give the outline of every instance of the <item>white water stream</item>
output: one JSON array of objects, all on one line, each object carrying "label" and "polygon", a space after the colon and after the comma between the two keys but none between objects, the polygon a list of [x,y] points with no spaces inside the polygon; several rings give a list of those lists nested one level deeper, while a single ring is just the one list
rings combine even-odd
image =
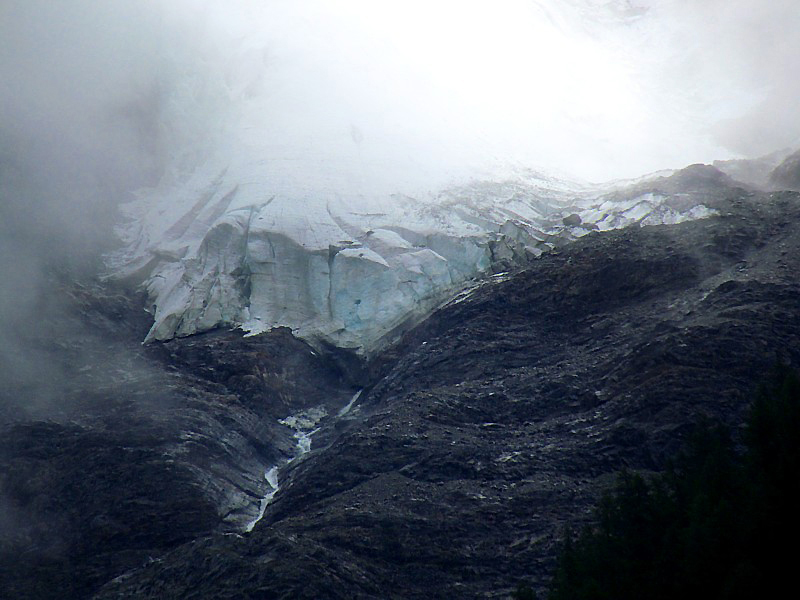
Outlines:
[{"label": "white water stream", "polygon": [[[249,533],[263,517],[267,507],[279,489],[279,471],[310,451],[312,442],[312,436],[319,431],[318,425],[328,414],[324,406],[320,406],[304,410],[298,413],[279,420],[279,423],[295,430],[294,437],[296,441],[296,453],[281,465],[273,465],[265,472],[264,476],[271,489],[260,501],[259,514],[245,526],[244,531]],[[361,394],[363,390],[359,390],[351,399],[337,414],[337,418],[342,417],[349,413]]]}]

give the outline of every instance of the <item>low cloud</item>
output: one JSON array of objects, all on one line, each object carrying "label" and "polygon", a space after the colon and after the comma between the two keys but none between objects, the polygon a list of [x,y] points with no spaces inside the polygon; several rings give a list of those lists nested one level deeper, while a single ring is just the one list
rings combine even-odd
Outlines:
[{"label": "low cloud", "polygon": [[0,115],[0,268],[4,274],[0,294],[0,369],[18,379],[40,380],[42,358],[25,352],[18,339],[39,324],[43,297],[54,310],[48,268],[96,271],[101,253],[112,246],[118,205],[138,189],[159,185],[179,189],[194,170],[223,164],[244,178],[262,178],[265,185],[312,193],[355,185],[363,192],[431,189],[453,177],[489,172],[509,163],[604,180],[726,157],[757,155],[800,143],[796,104],[800,91],[800,14],[795,0],[510,0],[502,3],[474,0],[341,1],[168,0],[5,0],[0,7]]}]

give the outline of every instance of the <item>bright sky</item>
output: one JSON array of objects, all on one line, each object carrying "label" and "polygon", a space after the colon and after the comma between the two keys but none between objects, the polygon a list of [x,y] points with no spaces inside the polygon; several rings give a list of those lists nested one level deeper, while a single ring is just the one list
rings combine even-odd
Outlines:
[{"label": "bright sky", "polygon": [[[247,152],[250,161],[290,160],[296,174],[345,171],[354,162],[390,181],[485,169],[508,163],[571,174],[589,180],[605,180],[735,156],[754,156],[800,143],[800,123],[794,113],[800,91],[800,4],[795,0],[163,0],[65,1],[5,0],[0,31],[11,50],[0,61],[0,72],[16,84],[0,95],[0,107],[28,138],[41,134],[36,125],[46,121],[70,135],[130,156],[129,140],[160,149],[157,159],[173,170],[187,169],[211,153]],[[123,108],[131,118],[127,123],[97,117]],[[137,129],[134,133],[113,132],[113,127]]]},{"label": "bright sky", "polygon": [[[239,90],[248,89],[248,107],[270,112],[267,121],[258,126],[292,146],[310,137],[327,138],[309,146],[309,154],[341,155],[344,132],[356,131],[363,144],[360,151],[380,162],[401,160],[397,154],[410,155],[434,169],[510,162],[569,173],[592,180],[637,176],[649,171],[733,156],[765,153],[799,142],[800,128],[787,103],[799,86],[792,77],[800,65],[800,6],[793,0],[701,0],[500,0],[274,1],[204,2],[204,11],[190,11],[197,1],[184,0],[185,6],[173,5],[172,22],[179,28],[190,23],[203,39],[215,41],[203,50],[205,68],[223,58],[228,82],[233,64]],[[244,126],[257,127],[253,117]],[[276,119],[285,127],[276,132]]]}]

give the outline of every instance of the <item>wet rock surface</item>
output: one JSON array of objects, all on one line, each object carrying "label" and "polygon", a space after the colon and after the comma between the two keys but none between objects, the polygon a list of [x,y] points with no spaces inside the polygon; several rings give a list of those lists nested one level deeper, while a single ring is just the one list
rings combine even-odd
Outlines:
[{"label": "wet rock surface", "polygon": [[[759,194],[739,189],[709,172],[700,172],[709,189],[708,205],[720,215],[692,222],[593,233],[536,260],[524,272],[494,276],[442,308],[359,371],[345,355],[323,355],[281,330],[248,339],[224,330],[131,350],[147,367],[148,378],[110,387],[114,410],[85,405],[67,419],[7,424],[0,439],[2,500],[18,514],[2,545],[0,584],[18,597],[42,597],[75,581],[61,597],[134,598],[399,598],[507,597],[522,579],[541,589],[550,578],[556,545],[564,526],[585,523],[596,500],[620,467],[656,471],[672,455],[700,416],[739,425],[753,389],[776,361],[800,365],[800,194]],[[296,450],[292,430],[277,421],[312,406],[326,409],[309,452],[286,464]],[[249,534],[242,527],[269,489],[262,473],[272,464],[280,464],[279,489]],[[343,409],[361,386],[366,386],[348,411]]]},{"label": "wet rock surface", "polygon": [[769,184],[775,188],[781,189],[800,190],[800,150],[789,156],[769,174]]},{"label": "wet rock surface", "polygon": [[[277,421],[307,407],[328,406],[335,411],[352,396],[352,385],[336,364],[282,330],[246,340],[239,332],[220,331],[143,348],[140,341],[149,324],[137,298],[97,283],[64,285],[69,301],[52,318],[58,322],[44,322],[19,344],[37,347],[36,361],[46,379],[56,374],[64,378],[45,389],[11,385],[3,391],[4,423],[0,429],[0,585],[3,597],[32,598],[86,598],[107,581],[203,534],[240,531],[258,516],[261,499],[271,488],[263,475],[270,466],[294,455],[293,431]],[[47,401],[37,402],[37,395],[48,395]]]}]

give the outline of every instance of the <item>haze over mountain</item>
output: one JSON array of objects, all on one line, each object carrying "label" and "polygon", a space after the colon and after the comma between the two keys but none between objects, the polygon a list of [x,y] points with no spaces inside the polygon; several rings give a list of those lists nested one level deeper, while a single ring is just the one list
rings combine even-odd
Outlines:
[{"label": "haze over mountain", "polygon": [[[3,5],[2,33],[6,43],[0,67],[8,84],[3,90],[4,134],[22,136],[32,143],[60,139],[60,147],[83,148],[86,158],[107,168],[126,156],[124,173],[138,172],[139,178],[124,184],[142,183],[147,168],[177,174],[213,150],[223,153],[249,139],[260,144],[258,160],[281,160],[290,164],[272,169],[296,182],[321,169],[326,177],[346,178],[364,173],[340,173],[340,160],[359,160],[394,177],[392,191],[409,181],[424,185],[424,175],[442,177],[447,168],[485,166],[506,160],[599,181],[738,155],[755,156],[797,143],[800,133],[792,114],[798,68],[797,9],[793,2],[642,0],[507,1],[496,5],[482,1],[386,2],[304,0],[297,2],[182,0],[174,2],[27,2],[8,0]],[[412,164],[420,173],[397,173]]]},{"label": "haze over mountain", "polygon": [[620,466],[658,470],[698,414],[739,423],[747,394],[770,363],[798,364],[797,248],[800,124],[795,113],[800,84],[800,12],[794,0],[428,0],[297,0],[0,0],[0,556],[0,597],[180,597],[197,588],[208,596],[316,593],[318,597],[382,597],[396,585],[401,597],[446,597],[460,585],[466,597],[509,592],[520,576],[545,586],[562,524],[595,501],[609,475]]},{"label": "haze over mountain", "polygon": [[[689,163],[772,151],[796,142],[800,133],[792,112],[799,52],[792,32],[800,19],[791,2],[649,2],[581,0],[558,2],[511,0],[497,6],[484,2],[252,2],[86,3],[6,2],[2,27],[7,46],[0,65],[8,85],[2,96],[6,213],[9,272],[60,245],[91,249],[109,239],[117,205],[136,191],[140,203],[126,212],[140,231],[124,235],[138,250],[130,260],[140,260],[143,251],[185,262],[215,222],[276,200],[267,219],[270,232],[309,230],[321,251],[342,242],[363,244],[365,232],[410,218],[404,197],[428,204],[444,190],[476,180],[517,181],[528,169],[593,180],[636,176]],[[266,316],[243,314],[239,299],[183,330],[184,334],[223,322],[243,322]],[[358,224],[348,233],[330,219],[397,212],[396,216]],[[447,275],[444,284],[455,283],[488,265],[482,258]],[[161,282],[150,293],[176,319],[175,303],[196,301],[167,299]],[[417,237],[388,245],[416,245],[432,224],[415,216]],[[585,194],[582,184],[560,183],[565,209],[572,194]],[[487,228],[500,228],[512,217],[530,225],[530,216],[516,209]],[[187,221],[206,194],[210,209],[195,224]],[[269,318],[265,323],[297,325],[298,318]],[[170,336],[178,325],[169,325],[154,337]],[[535,232],[532,240],[515,242],[531,247],[542,241]],[[171,280],[158,266],[148,276]],[[300,320],[313,319],[320,309],[311,307]],[[312,297],[327,294],[312,280]],[[426,298],[427,282],[411,296]]]}]

